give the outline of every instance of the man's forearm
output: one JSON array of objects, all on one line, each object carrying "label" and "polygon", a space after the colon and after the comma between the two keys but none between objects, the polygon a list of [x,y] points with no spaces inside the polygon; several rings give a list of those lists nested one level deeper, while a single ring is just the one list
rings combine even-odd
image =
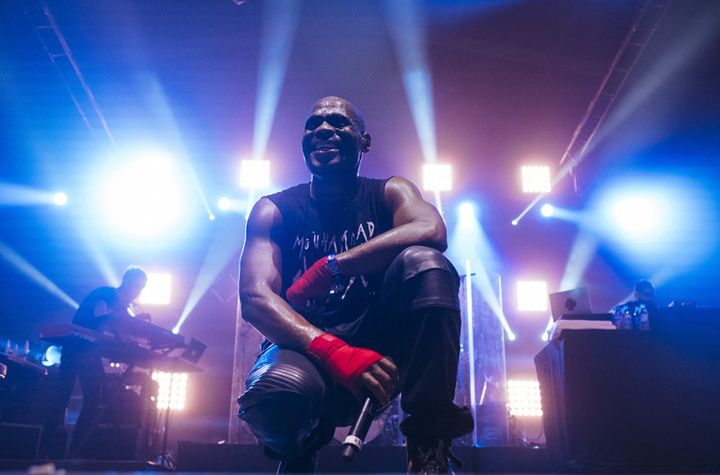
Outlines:
[{"label": "man's forearm", "polygon": [[392,229],[362,244],[337,255],[337,261],[342,274],[348,277],[355,275],[369,274],[385,268],[401,251],[410,246],[417,245],[427,246],[443,251],[447,248],[444,228],[440,229],[436,223],[408,223]]},{"label": "man's forearm", "polygon": [[310,324],[302,315],[296,312],[278,295],[269,290],[262,292],[241,292],[241,316],[267,338],[281,347],[304,352],[312,340],[325,332]]}]

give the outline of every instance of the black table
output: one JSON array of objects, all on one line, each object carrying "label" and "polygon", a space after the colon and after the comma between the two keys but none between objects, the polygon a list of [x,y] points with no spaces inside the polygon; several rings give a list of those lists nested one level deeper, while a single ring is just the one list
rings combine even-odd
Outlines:
[{"label": "black table", "polygon": [[543,402],[543,419],[548,450],[559,469],[695,469],[713,471],[720,469],[720,315],[709,324],[697,325],[678,325],[670,331],[625,331],[581,330],[565,331],[558,340],[552,341],[537,354],[535,361]]}]

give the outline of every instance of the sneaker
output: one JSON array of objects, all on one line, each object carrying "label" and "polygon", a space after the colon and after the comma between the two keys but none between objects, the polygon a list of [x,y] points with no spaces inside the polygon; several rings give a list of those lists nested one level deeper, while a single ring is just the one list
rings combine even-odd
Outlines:
[{"label": "sneaker", "polygon": [[426,444],[415,444],[408,441],[407,448],[407,454],[408,462],[407,473],[419,473],[424,475],[453,473],[450,462],[458,468],[462,468],[462,463],[457,459],[451,451],[449,442],[443,440],[439,440],[432,443]]}]

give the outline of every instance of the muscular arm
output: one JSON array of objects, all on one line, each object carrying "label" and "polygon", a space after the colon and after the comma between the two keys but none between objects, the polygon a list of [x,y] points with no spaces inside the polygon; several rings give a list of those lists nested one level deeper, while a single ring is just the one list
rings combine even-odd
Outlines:
[{"label": "muscular arm", "polygon": [[356,247],[337,255],[337,261],[343,274],[347,276],[371,273],[383,268],[404,249],[413,245],[424,245],[443,251],[447,248],[446,229],[443,221],[436,208],[423,199],[417,188],[409,181],[401,177],[393,177],[386,184],[384,197],[392,212],[393,218],[393,228]]},{"label": "muscular arm", "polygon": [[281,290],[281,255],[278,245],[272,240],[272,233],[283,223],[279,209],[270,200],[263,198],[256,203],[248,219],[246,239],[240,262],[239,283],[239,293],[243,318],[251,324],[270,340],[282,347],[304,352],[312,340],[323,332],[309,323],[291,308],[279,294]]}]

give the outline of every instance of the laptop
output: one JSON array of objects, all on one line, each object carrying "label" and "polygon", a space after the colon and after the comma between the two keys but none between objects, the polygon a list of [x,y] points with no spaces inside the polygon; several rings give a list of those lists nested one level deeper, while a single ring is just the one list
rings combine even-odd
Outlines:
[{"label": "laptop", "polygon": [[591,307],[589,295],[585,287],[568,290],[549,294],[550,307],[553,321],[556,321],[564,316],[569,316],[571,320],[573,316],[585,316],[593,313]]}]

